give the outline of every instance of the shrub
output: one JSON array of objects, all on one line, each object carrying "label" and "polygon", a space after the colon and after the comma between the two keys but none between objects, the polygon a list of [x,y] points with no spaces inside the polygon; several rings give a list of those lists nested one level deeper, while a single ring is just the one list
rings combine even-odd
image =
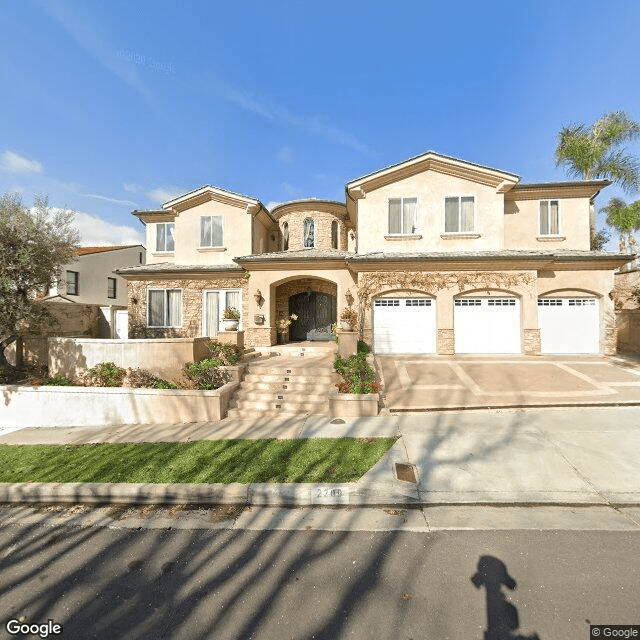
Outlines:
[{"label": "shrub", "polygon": [[358,319],[358,313],[354,308],[350,307],[346,307],[340,314],[340,319],[353,327],[355,327],[357,323]]},{"label": "shrub", "polygon": [[123,386],[135,388],[176,389],[176,385],[160,378],[159,378],[147,370],[143,369],[128,369],[126,376],[123,382]]},{"label": "shrub", "polygon": [[45,378],[41,383],[44,386],[72,386],[73,384],[71,380],[65,375],[60,374],[55,376]]},{"label": "shrub", "polygon": [[223,319],[230,320],[239,320],[241,316],[240,311],[233,307],[226,307],[223,313]]},{"label": "shrub", "polygon": [[210,358],[186,365],[183,371],[188,380],[195,384],[195,388],[206,390],[211,390],[216,389],[224,385],[229,379],[229,375],[227,371],[220,368],[222,361],[218,358]]},{"label": "shrub", "polygon": [[85,386],[121,387],[127,371],[112,362],[103,362],[88,370],[82,379]]},{"label": "shrub", "polygon": [[369,347],[366,343],[362,341],[358,341],[357,344],[357,352],[360,353],[368,354],[370,352],[370,348]]},{"label": "shrub", "polygon": [[381,387],[379,383],[375,381],[375,370],[366,361],[366,353],[358,351],[357,355],[345,359],[338,357],[334,363],[334,367],[343,378],[342,382],[336,383],[339,393],[363,394],[370,393],[376,393],[380,391]]},{"label": "shrub", "polygon": [[208,346],[213,358],[221,362],[218,364],[231,365],[236,364],[240,359],[242,355],[242,350],[236,345],[222,344],[215,342],[211,342]]}]

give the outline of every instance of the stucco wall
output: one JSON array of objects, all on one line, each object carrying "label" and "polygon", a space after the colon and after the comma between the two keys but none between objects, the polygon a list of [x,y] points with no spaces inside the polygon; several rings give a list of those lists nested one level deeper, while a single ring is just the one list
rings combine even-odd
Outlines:
[{"label": "stucco wall", "polygon": [[18,423],[23,427],[57,427],[135,424],[177,424],[220,420],[225,417],[230,397],[238,386],[239,382],[231,382],[216,390],[211,391],[64,387],[34,387],[4,386],[0,387],[3,398],[3,410],[0,414],[0,427],[11,427]]},{"label": "stucco wall", "polygon": [[[504,214],[503,194],[496,193],[495,188],[430,170],[398,181],[366,193],[366,197],[358,200],[358,253],[378,251],[394,252],[431,251],[465,251],[498,250],[503,248],[504,230],[503,224]],[[396,239],[388,240],[383,237],[389,233],[388,222],[389,198],[417,197],[417,233],[422,238],[407,240]],[[461,238],[451,234],[445,234],[445,198],[452,196],[475,196],[475,217],[474,234],[480,234],[478,238]]]},{"label": "stucco wall", "polygon": [[544,199],[559,200],[560,228],[560,236],[539,236],[539,199],[511,201],[505,202],[504,231],[504,246],[508,249],[529,249],[543,251],[564,250],[568,249],[583,250],[589,250],[590,246],[589,227],[589,198],[568,198],[562,199],[549,196]]},{"label": "stucco wall", "polygon": [[[121,277],[113,273],[115,269],[138,266],[145,263],[146,250],[141,244],[133,247],[83,255],[76,260],[64,266],[61,271],[61,280],[60,285],[50,291],[50,296],[59,293],[68,297],[77,303],[90,304],[127,306],[127,282]],[[79,276],[79,295],[72,295],[67,293],[66,280],[66,270],[78,272]],[[116,278],[116,298],[108,298],[108,277]]]},{"label": "stucco wall", "polygon": [[64,375],[72,379],[76,378],[90,368],[101,362],[113,362],[122,368],[144,368],[159,376],[170,376],[180,371],[186,363],[196,361],[209,356],[207,345],[209,338],[181,339],[162,339],[114,340],[71,338],[49,338],[48,355],[49,375]]},{"label": "stucco wall", "polygon": [[[252,216],[242,207],[211,200],[181,212],[175,219],[175,253],[156,252],[156,223],[147,223],[147,245],[149,249],[147,263],[172,262],[179,265],[230,264],[234,257],[252,254]],[[223,246],[214,248],[200,248],[201,216],[223,216]]]}]

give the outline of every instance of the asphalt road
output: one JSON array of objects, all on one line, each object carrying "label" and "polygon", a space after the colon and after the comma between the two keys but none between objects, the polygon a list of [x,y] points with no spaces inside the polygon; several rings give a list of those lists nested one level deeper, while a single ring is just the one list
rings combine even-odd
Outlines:
[{"label": "asphalt road", "polygon": [[542,640],[588,640],[590,624],[640,624],[640,533],[629,531],[438,531],[434,532],[382,531],[288,531],[136,529],[63,526],[46,522],[5,524],[0,529],[0,638],[39,636],[9,636],[5,624],[12,618],[23,624],[58,623],[63,627],[59,638],[160,639],[305,639],[482,640],[491,620],[491,640],[508,640],[538,637]]}]

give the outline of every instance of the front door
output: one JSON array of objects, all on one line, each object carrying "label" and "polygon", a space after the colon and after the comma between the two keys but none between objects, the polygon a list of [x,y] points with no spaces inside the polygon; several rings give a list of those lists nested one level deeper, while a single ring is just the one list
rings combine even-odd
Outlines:
[{"label": "front door", "polygon": [[336,297],[329,294],[311,291],[294,295],[289,298],[289,315],[295,315],[299,318],[289,326],[289,341],[328,340],[332,338],[331,326],[336,320]]}]

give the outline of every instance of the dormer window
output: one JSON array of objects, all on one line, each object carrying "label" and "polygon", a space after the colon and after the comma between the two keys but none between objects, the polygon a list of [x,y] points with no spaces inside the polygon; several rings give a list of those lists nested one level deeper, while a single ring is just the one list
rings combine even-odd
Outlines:
[{"label": "dormer window", "polygon": [[410,235],[415,234],[417,226],[417,198],[406,198],[393,198],[389,199],[388,225],[389,231],[389,235]]},{"label": "dormer window", "polygon": [[282,226],[282,251],[287,251],[289,248],[289,227],[287,222],[284,222]]},{"label": "dormer window", "polygon": [[223,220],[222,216],[201,216],[200,243],[200,247],[204,248],[223,247]]},{"label": "dormer window", "polygon": [[174,252],[175,248],[175,241],[174,237],[175,231],[175,223],[158,223],[156,226],[156,252]]},{"label": "dormer window", "polygon": [[331,226],[331,243],[332,249],[338,249],[339,239],[339,227],[338,222],[334,220]]},{"label": "dormer window", "polygon": [[559,200],[540,200],[539,221],[539,232],[540,236],[554,235],[555,236],[560,234],[559,204]]},{"label": "dormer window", "polygon": [[304,248],[315,248],[315,225],[314,220],[310,218],[306,218],[303,224],[303,228]]}]

